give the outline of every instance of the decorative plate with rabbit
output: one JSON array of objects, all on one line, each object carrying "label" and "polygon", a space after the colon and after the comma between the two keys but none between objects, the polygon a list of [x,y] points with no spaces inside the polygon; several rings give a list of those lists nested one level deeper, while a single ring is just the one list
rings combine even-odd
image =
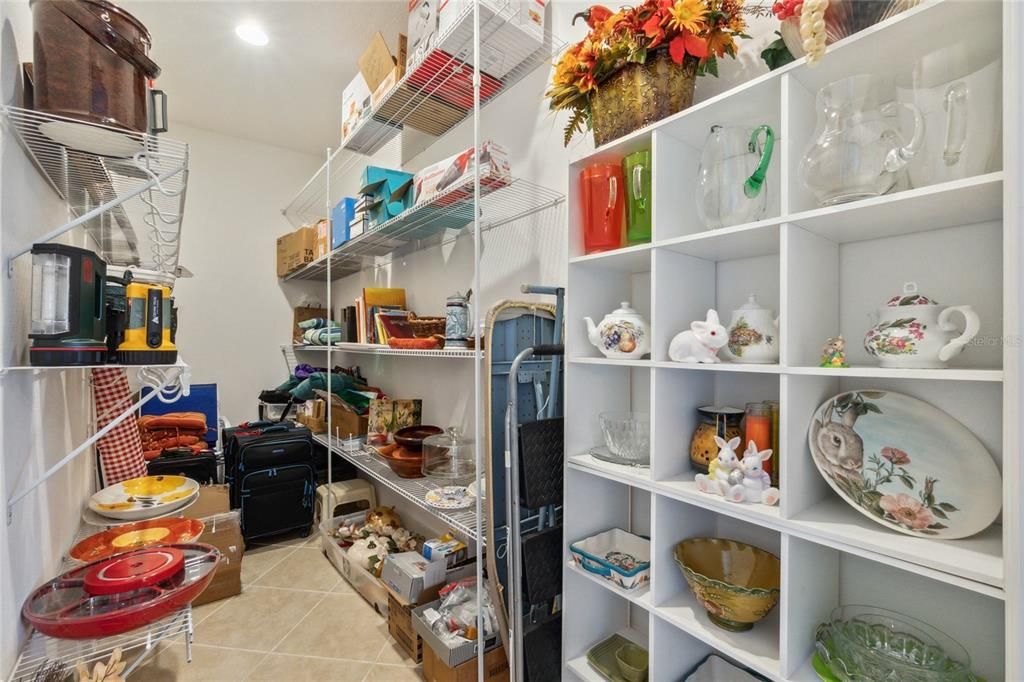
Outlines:
[{"label": "decorative plate with rabbit", "polygon": [[844,392],[826,401],[815,412],[808,435],[812,459],[825,480],[847,502],[869,518],[889,528],[913,536],[946,539],[964,538],[984,530],[996,519],[1001,508],[1001,476],[991,456],[976,436],[951,416],[928,403],[903,394],[874,390]]}]

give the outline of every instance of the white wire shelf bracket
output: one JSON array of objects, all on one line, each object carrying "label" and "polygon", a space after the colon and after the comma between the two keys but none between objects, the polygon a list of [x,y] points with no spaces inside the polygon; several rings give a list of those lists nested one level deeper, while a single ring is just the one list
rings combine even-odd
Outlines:
[{"label": "white wire shelf bracket", "polygon": [[[177,275],[181,228],[189,167],[189,148],[187,144],[167,138],[99,125],[84,124],[75,119],[4,105],[0,110],[5,122],[34,164],[75,217],[71,221],[40,236],[34,242],[50,241],[76,227],[82,227],[93,243],[97,252],[109,265],[130,266]],[[9,277],[12,272],[14,259],[30,251],[32,244],[26,244],[5,252]],[[65,136],[72,139],[71,144],[81,148],[101,149],[111,155],[83,151],[58,141]]]},{"label": "white wire shelf bracket", "polygon": [[395,356],[431,358],[474,359],[476,351],[472,349],[438,349],[426,350],[398,349],[383,345],[352,343],[337,343],[330,346],[322,345],[310,345],[298,344],[291,347],[297,352],[312,351],[326,352],[329,347],[334,352]]},{"label": "white wire shelf bracket", "polygon": [[[473,3],[466,3],[463,12],[437,40],[433,49],[407,68],[405,75],[377,102],[352,135],[348,137],[282,211],[296,227],[324,216],[324,206],[333,204],[344,195],[340,190],[344,184],[335,180],[345,176],[392,140],[406,126],[434,136],[441,136],[473,116],[474,40]],[[519,4],[506,0],[481,6],[479,78],[481,107],[496,100],[515,84],[541,66],[548,66],[565,45],[551,34],[550,23],[543,28],[518,25]],[[332,201],[327,201],[325,183],[322,177],[325,173],[331,174]]]},{"label": "white wire shelf bracket", "polygon": [[92,445],[123,421],[136,414],[140,407],[154,398],[166,403],[175,402],[180,396],[188,396],[190,392],[191,369],[179,356],[178,364],[169,367],[143,366],[138,368],[138,377],[141,384],[152,389],[147,395],[129,405],[124,405],[122,411],[115,416],[102,428],[95,432],[85,441],[31,482],[9,496],[6,509],[7,526],[12,523],[14,506],[68,464],[84,452],[90,450]]},{"label": "white wire shelf bracket", "polygon": [[473,226],[475,205],[479,207],[482,232],[523,219],[558,205],[564,201],[564,194],[522,179],[521,178],[482,179],[479,198],[474,198],[472,179],[431,196],[395,217],[348,241],[327,255],[286,275],[285,280],[326,280],[329,262],[331,279],[337,279],[368,268],[378,267],[411,252],[455,239]]},{"label": "white wire shelf bracket", "polygon": [[76,663],[81,661],[91,669],[94,663],[108,660],[115,649],[120,648],[129,662],[121,677],[127,678],[162,641],[181,636],[184,640],[187,660],[191,661],[191,648],[193,632],[192,612],[190,604],[164,618],[144,627],[119,635],[104,638],[83,640],[62,639],[46,636],[32,629],[20,653],[10,679],[15,682],[26,682],[32,680],[39,671],[56,661],[65,665],[65,671],[70,672]]},{"label": "white wire shelf bracket", "polygon": [[[388,465],[369,449],[363,449],[352,452],[341,449],[341,439],[333,437],[333,448],[326,434],[314,434],[314,439],[354,465],[371,478],[442,521],[453,531],[465,539],[477,541],[476,515],[471,506],[468,510],[452,511],[445,511],[434,508],[426,503],[424,496],[428,491],[442,487],[426,478],[412,479],[404,479],[397,476]],[[486,538],[479,538],[481,545],[485,543]]]}]

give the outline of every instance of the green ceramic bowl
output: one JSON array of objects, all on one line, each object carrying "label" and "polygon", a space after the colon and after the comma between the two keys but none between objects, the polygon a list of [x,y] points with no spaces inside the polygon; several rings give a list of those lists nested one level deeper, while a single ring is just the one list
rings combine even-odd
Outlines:
[{"label": "green ceramic bowl", "polygon": [[630,643],[619,648],[615,655],[619,670],[623,677],[629,682],[643,682],[647,677],[649,662],[649,653],[641,647]]},{"label": "green ceramic bowl", "polygon": [[746,631],[767,615],[778,601],[780,592],[780,560],[774,555],[757,547],[729,539],[715,538],[690,538],[675,546],[674,557],[695,597],[706,610],[710,620],[721,628],[732,631]]}]

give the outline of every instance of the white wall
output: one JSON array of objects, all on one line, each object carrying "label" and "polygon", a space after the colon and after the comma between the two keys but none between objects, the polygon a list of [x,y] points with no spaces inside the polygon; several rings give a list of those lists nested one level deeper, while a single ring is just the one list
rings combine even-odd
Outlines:
[{"label": "white wall", "polygon": [[[19,617],[22,601],[39,582],[54,574],[78,526],[80,509],[93,484],[91,452],[84,454],[14,507],[11,525],[6,524],[7,500],[85,439],[91,404],[87,372],[50,370],[37,372],[15,371],[0,376],[0,575],[0,677],[6,677],[14,662],[24,630]],[[67,221],[67,211],[5,128],[0,143],[0,253],[31,243],[39,235]],[[17,260],[14,277],[9,279],[0,271],[0,361],[6,366],[23,364],[29,323],[30,256],[24,256]],[[15,104],[21,61],[31,59],[31,28],[27,3],[0,3],[0,95],[4,104]]]},{"label": "white wall", "polygon": [[178,348],[183,358],[192,368],[193,383],[217,382],[222,413],[233,423],[256,418],[257,396],[262,389],[275,387],[288,377],[279,345],[290,342],[292,307],[304,293],[318,290],[309,283],[279,283],[276,277],[276,238],[292,229],[279,211],[320,165],[321,160],[309,155],[178,124],[171,120],[170,137],[190,143],[190,168],[180,262],[195,274],[194,278],[180,279],[173,290],[179,313]]}]

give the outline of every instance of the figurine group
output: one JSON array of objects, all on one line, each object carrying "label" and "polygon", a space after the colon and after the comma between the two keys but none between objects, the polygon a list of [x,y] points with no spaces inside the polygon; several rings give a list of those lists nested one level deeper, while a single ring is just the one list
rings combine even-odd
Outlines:
[{"label": "figurine group", "polygon": [[698,488],[701,492],[720,495],[733,502],[751,502],[774,506],[780,499],[780,490],[772,486],[769,474],[763,470],[762,463],[772,456],[772,449],[759,451],[754,441],[749,441],[741,461],[737,456],[736,451],[741,441],[739,437],[735,437],[728,441],[716,435],[714,440],[720,449],[716,459],[711,461],[708,474],[698,474],[695,478]]}]

